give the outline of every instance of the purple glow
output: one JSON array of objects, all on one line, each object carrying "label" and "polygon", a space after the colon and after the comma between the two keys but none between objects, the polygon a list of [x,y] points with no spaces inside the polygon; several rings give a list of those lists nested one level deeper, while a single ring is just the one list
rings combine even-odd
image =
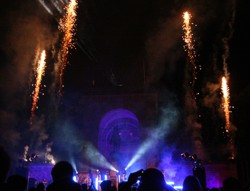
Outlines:
[{"label": "purple glow", "polygon": [[112,163],[120,170],[119,168],[125,168],[125,166],[131,158],[135,152],[140,143],[139,122],[135,114],[128,110],[119,108],[119,109],[112,110],[105,114],[100,123],[99,127],[98,146],[101,153]]},{"label": "purple glow", "polygon": [[31,164],[29,167],[29,178],[33,178],[37,180],[38,183],[43,182],[45,182],[50,183],[52,180],[51,171],[53,167],[53,165],[51,164]]}]

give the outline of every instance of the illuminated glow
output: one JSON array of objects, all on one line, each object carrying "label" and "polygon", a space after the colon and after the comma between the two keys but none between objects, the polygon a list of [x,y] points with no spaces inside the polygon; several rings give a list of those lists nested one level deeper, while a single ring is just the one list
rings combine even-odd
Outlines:
[{"label": "illuminated glow", "polygon": [[32,92],[33,96],[33,101],[31,111],[31,115],[30,122],[32,125],[32,121],[34,114],[35,110],[37,107],[37,103],[39,99],[40,86],[41,86],[42,77],[44,74],[45,66],[46,62],[45,64],[46,54],[44,49],[41,54],[40,59],[38,62],[38,65],[36,71],[36,81],[35,90]]},{"label": "illuminated glow", "polygon": [[24,148],[23,160],[26,161],[27,161],[27,156],[29,148],[29,146],[27,144]]},{"label": "illuminated glow", "polygon": [[91,163],[97,166],[109,169],[110,170],[114,170],[112,171],[118,172],[118,170],[111,164],[110,164],[104,156],[91,144],[89,143],[85,143],[86,147],[85,153],[84,153],[86,158],[91,161]]},{"label": "illuminated glow", "polygon": [[73,179],[73,181],[77,183],[78,182],[77,177],[75,174],[72,179]]},{"label": "illuminated glow", "polygon": [[[146,152],[153,148],[157,146],[157,144],[161,142],[165,135],[169,132],[169,128],[174,121],[172,120],[176,119],[177,115],[177,113],[175,109],[171,108],[164,110],[164,115],[163,113],[164,119],[162,119],[160,126],[150,132],[150,137],[145,140],[140,146],[136,153],[135,154],[129,162],[125,168],[125,171],[138,161]],[[169,117],[166,117],[167,116]]]},{"label": "illuminated glow", "polygon": [[165,182],[169,185],[173,185],[176,184],[172,181],[167,181]]},{"label": "illuminated glow", "polygon": [[185,43],[184,48],[186,52],[187,50],[188,58],[188,62],[192,65],[193,69],[192,74],[192,85],[193,87],[196,79],[196,52],[195,52],[193,36],[191,25],[190,23],[191,15],[190,13],[186,11],[186,12],[183,13],[183,20],[184,18],[183,26],[184,34],[183,39]]},{"label": "illuminated glow", "polygon": [[130,161],[125,168],[126,172],[128,169],[129,168],[142,157],[146,152],[147,150],[148,152],[149,148],[151,148],[153,144],[153,140],[147,140],[139,149]]},{"label": "illuminated glow", "polygon": [[98,178],[99,177],[95,178],[95,188],[98,190],[99,183]]},{"label": "illuminated glow", "polygon": [[63,38],[61,46],[61,53],[59,71],[59,94],[62,95],[63,79],[64,69],[65,71],[66,66],[68,63],[68,54],[70,49],[73,48],[74,48],[75,45],[73,41],[73,36],[75,35],[75,31],[76,25],[75,27],[76,19],[76,15],[77,17],[76,11],[78,4],[77,0],[71,0],[69,4],[66,7],[66,13],[64,17],[60,20],[60,24],[59,28],[63,33]]},{"label": "illuminated glow", "polygon": [[49,162],[54,165],[56,164],[56,162],[53,155],[51,154],[52,148],[51,147],[51,143],[46,145],[45,159]]},{"label": "illuminated glow", "polygon": [[229,88],[228,84],[227,79],[226,77],[222,77],[221,87],[223,95],[223,106],[225,117],[225,126],[227,135],[229,139],[229,149],[231,153],[229,154],[231,154],[229,158],[233,160],[235,159],[235,153],[234,140],[234,136],[233,132],[231,128],[230,121],[230,99]]},{"label": "illuminated glow", "polygon": [[183,186],[174,186],[173,188],[177,190],[182,190],[183,188]]},{"label": "illuminated glow", "polygon": [[55,165],[56,164],[56,160],[55,162],[54,158],[51,159],[51,164]]},{"label": "illuminated glow", "polygon": [[226,126],[226,130],[229,131],[230,129],[230,113],[229,106],[230,108],[229,96],[230,98],[229,93],[229,88],[228,86],[226,77],[222,77],[221,87],[223,95],[223,107],[225,115]]},{"label": "illuminated glow", "polygon": [[[99,124],[98,141],[98,149],[101,154],[106,158],[110,158],[110,153],[120,153],[117,155],[111,155],[115,156],[114,160],[119,162],[116,167],[118,169],[123,169],[129,162],[133,155],[137,150],[140,144],[139,121],[134,113],[128,110],[121,108],[111,110],[106,113],[101,120]],[[126,144],[129,142],[133,143],[133,147],[132,144]]]}]

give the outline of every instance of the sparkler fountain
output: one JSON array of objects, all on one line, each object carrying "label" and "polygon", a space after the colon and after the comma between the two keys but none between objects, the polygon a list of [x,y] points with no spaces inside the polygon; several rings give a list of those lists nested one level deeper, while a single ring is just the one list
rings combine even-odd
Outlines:
[{"label": "sparkler fountain", "polygon": [[45,58],[46,60],[46,53],[44,49],[41,54],[40,59],[38,62],[38,64],[36,70],[36,82],[35,89],[32,94],[33,94],[33,101],[31,111],[30,124],[32,124],[32,122],[34,115],[35,110],[37,107],[37,103],[39,98],[40,88],[42,80],[42,78],[44,74],[44,72],[46,65]]},{"label": "sparkler fountain", "polygon": [[60,20],[60,24],[59,28],[63,33],[63,37],[61,47],[61,51],[59,55],[59,95],[62,95],[63,79],[64,71],[68,63],[68,58],[69,50],[72,48],[74,48],[75,42],[74,44],[73,38],[75,34],[76,23],[76,19],[77,15],[76,10],[78,6],[78,4],[77,0],[71,0],[69,4],[66,7],[66,13],[64,17]]}]

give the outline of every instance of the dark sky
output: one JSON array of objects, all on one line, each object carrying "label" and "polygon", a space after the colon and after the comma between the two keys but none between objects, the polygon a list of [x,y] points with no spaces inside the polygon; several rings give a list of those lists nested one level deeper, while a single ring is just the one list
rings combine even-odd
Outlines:
[{"label": "dark sky", "polygon": [[[248,64],[249,58],[250,30],[247,26],[250,20],[249,6],[247,1],[221,1],[213,0],[208,2],[204,1],[199,2],[191,1],[184,2],[179,0],[171,1],[157,0],[130,0],[126,1],[108,0],[101,1],[91,0],[81,0],[79,3],[76,33],[76,44],[75,49],[70,50],[69,63],[66,67],[64,75],[64,95],[91,93],[135,93],[146,91],[169,92],[182,101],[177,104],[183,104],[188,79],[185,73],[187,69],[187,55],[184,49],[182,22],[182,13],[187,10],[191,11],[193,26],[193,38],[195,42],[196,62],[197,66],[201,65],[203,71],[197,71],[197,78],[194,91],[200,93],[198,97],[199,104],[209,113],[214,113],[219,102],[215,96],[220,90],[220,79],[224,73],[223,66],[223,57],[227,57],[226,64],[229,75],[229,82],[231,97],[231,104],[235,106],[234,121],[245,125],[245,115],[242,119],[240,114],[249,112],[249,83]],[[45,1],[53,14],[48,13],[38,0],[26,0],[25,2],[16,0],[8,1],[4,0],[1,4],[0,13],[0,63],[1,69],[0,80],[1,102],[0,108],[1,120],[1,144],[8,143],[8,147],[13,148],[29,134],[27,123],[32,98],[31,94],[34,82],[32,61],[38,44],[48,51],[46,74],[43,83],[47,85],[41,89],[46,95],[40,100],[46,105],[54,101],[49,96],[54,93],[54,70],[55,54],[59,51],[61,34],[58,28],[58,22],[62,15],[53,5],[52,0]],[[40,111],[36,111],[40,114],[36,130],[40,131],[41,144],[47,140],[47,133],[38,123],[45,123],[42,105],[39,105]],[[66,4],[64,0],[58,2],[59,8]]]}]

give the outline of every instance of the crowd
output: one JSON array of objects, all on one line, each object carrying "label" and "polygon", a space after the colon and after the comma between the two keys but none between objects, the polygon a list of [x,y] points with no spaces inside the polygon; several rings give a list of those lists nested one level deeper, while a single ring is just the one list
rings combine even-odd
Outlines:
[{"label": "crowd", "polygon": [[[4,149],[0,147],[0,191],[96,191],[95,187],[84,184],[80,184],[73,181],[73,168],[71,164],[67,161],[63,161],[57,162],[54,166],[51,171],[53,182],[46,186],[42,183],[38,183],[36,186],[28,187],[28,179],[20,175],[16,174],[8,176],[8,172],[10,167],[10,159],[8,154]],[[112,181],[108,180],[101,182],[100,186],[102,191],[176,191],[173,187],[167,184],[161,171],[155,168],[149,168],[145,170],[139,170],[130,174],[127,181],[121,182],[118,184],[118,188],[112,184]],[[188,175],[183,181],[183,185],[182,191],[250,191],[249,188],[243,188],[239,183],[238,179],[234,177],[229,177],[222,182],[223,184],[222,188],[207,188],[202,185],[198,177],[194,175]]]}]

